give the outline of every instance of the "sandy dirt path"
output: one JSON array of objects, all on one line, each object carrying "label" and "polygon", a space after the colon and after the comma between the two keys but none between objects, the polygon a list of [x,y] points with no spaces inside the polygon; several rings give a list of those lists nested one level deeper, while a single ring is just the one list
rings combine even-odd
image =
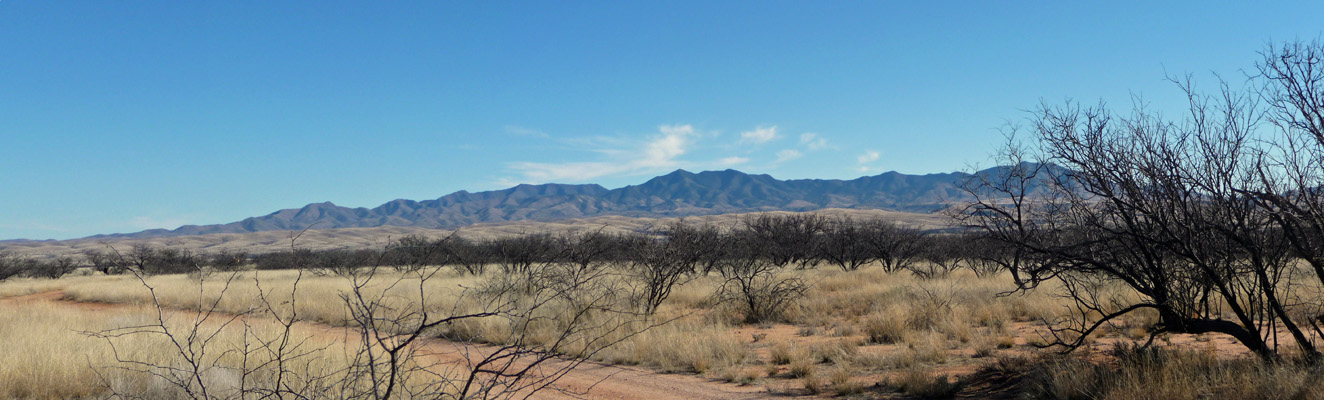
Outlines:
[{"label": "sandy dirt path", "polygon": [[[537,393],[529,398],[538,399],[596,399],[609,400],[646,399],[694,399],[698,400],[743,399],[760,399],[774,397],[765,388],[756,386],[741,386],[692,375],[662,374],[643,368],[613,365],[593,362],[584,362],[554,383],[549,389]],[[100,311],[132,308],[136,306],[105,303],[77,302],[65,300],[63,292],[53,291],[0,299],[0,307],[18,307],[39,302],[90,311]],[[436,339],[429,339],[421,344],[420,353],[446,361],[462,361],[466,354],[484,353],[484,346],[459,343]],[[346,335],[351,333],[345,328],[307,322],[308,327],[325,330],[330,335]]]}]

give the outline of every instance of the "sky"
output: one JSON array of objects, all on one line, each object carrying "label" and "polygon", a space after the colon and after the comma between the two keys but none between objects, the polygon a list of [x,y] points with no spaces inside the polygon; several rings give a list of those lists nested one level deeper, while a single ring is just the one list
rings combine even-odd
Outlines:
[{"label": "sky", "polygon": [[951,172],[989,165],[989,154],[1002,140],[1001,128],[1016,123],[1041,102],[1078,101],[1128,107],[1136,97],[1158,109],[1181,110],[1182,96],[1164,76],[1189,73],[1208,83],[1214,74],[1239,83],[1268,43],[1321,37],[1324,2],[811,2],[807,1],[527,2],[51,2],[0,0],[0,239],[62,239],[192,224],[225,223],[324,200],[351,207],[372,207],[394,199],[430,200],[460,190],[495,190],[523,183],[596,183],[613,189],[679,169],[694,171],[733,169],[785,179],[849,179],[891,171],[914,174]]}]

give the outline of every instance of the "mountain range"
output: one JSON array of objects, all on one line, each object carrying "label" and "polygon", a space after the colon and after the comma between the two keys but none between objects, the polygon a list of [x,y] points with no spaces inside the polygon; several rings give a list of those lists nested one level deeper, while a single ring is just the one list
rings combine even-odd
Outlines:
[{"label": "mountain range", "polygon": [[[759,211],[808,211],[829,208],[858,208],[927,213],[944,208],[948,201],[965,198],[959,183],[970,175],[962,172],[939,174],[913,175],[891,172],[848,180],[803,179],[779,180],[765,174],[749,174],[731,169],[696,173],[680,170],[653,178],[641,184],[610,189],[594,184],[523,184],[507,189],[472,193],[460,191],[432,200],[420,201],[397,199],[373,208],[348,208],[327,202],[310,204],[232,223],[212,225],[187,225],[172,230],[156,229],[139,232],[92,236],[91,238],[150,238],[221,233],[241,233],[265,231],[389,226],[451,229],[478,223],[531,220],[546,221],[608,215],[639,217],[671,217]],[[996,168],[975,173],[985,175]]]}]

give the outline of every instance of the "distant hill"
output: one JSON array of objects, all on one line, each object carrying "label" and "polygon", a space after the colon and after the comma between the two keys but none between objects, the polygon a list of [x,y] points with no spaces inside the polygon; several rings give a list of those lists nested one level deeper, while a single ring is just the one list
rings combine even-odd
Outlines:
[{"label": "distant hill", "polygon": [[[541,233],[555,234],[594,231],[622,233],[643,231],[653,227],[665,226],[678,222],[682,217],[687,223],[710,224],[720,227],[737,226],[741,220],[752,215],[767,214],[786,215],[792,212],[775,211],[771,212],[737,213],[715,215],[661,218],[610,216],[565,219],[547,222],[527,220],[476,224],[456,229],[439,229],[387,226],[364,228],[319,229],[306,231],[271,231],[146,238],[86,238],[66,240],[20,240],[0,241],[0,251],[9,251],[36,257],[78,256],[88,250],[106,251],[112,247],[122,251],[137,245],[185,249],[202,254],[211,254],[223,251],[238,251],[256,254],[291,250],[291,245],[301,249],[317,250],[334,249],[379,249],[392,241],[408,235],[419,235],[432,238],[440,238],[455,234],[466,239],[483,240],[526,234]],[[944,216],[936,214],[910,213],[871,209],[825,209],[810,212],[831,217],[850,217],[859,220],[882,219],[925,230],[939,230],[948,228],[951,221]],[[291,241],[297,235],[297,241]]]},{"label": "distant hill", "polygon": [[[657,218],[765,211],[807,211],[831,208],[854,209],[876,209],[914,213],[928,213],[944,208],[947,202],[965,198],[958,185],[970,174],[958,173],[911,175],[891,172],[849,180],[779,180],[765,174],[748,174],[735,170],[692,172],[678,170],[643,183],[610,190],[596,184],[578,185],[565,184],[519,185],[508,189],[473,193],[460,191],[432,200],[417,201],[398,199],[370,209],[341,207],[329,202],[310,204],[298,209],[288,209],[227,224],[209,225],[187,225],[173,230],[157,229],[134,233],[98,235],[89,238],[154,238],[214,234],[314,229],[384,227],[409,227],[433,229],[452,229],[473,224],[518,221],[551,221],[599,216],[618,216]],[[977,173],[994,173],[995,168]]]}]

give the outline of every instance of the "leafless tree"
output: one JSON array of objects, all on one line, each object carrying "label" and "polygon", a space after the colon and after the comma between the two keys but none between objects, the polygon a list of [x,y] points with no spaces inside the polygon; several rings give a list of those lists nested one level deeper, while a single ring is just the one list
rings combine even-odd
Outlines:
[{"label": "leafless tree", "polygon": [[641,236],[629,243],[631,255],[628,259],[628,269],[637,283],[633,298],[639,299],[645,315],[652,316],[670,295],[675,285],[682,283],[709,254],[712,248],[698,241],[705,237],[703,228],[696,229],[686,226],[681,222],[672,225],[658,235]]},{"label": "leafless tree", "polygon": [[[1324,282],[1324,44],[1317,39],[1311,42],[1295,41],[1270,46],[1263,52],[1254,77],[1257,97],[1267,106],[1267,120],[1273,129],[1273,140],[1264,141],[1264,160],[1253,167],[1254,187],[1239,189],[1259,206],[1268,211],[1268,216],[1281,231],[1283,237],[1295,255],[1307,262],[1317,282]],[[1312,314],[1302,318],[1315,334],[1324,336],[1321,325],[1324,321],[1324,304],[1311,304]]]},{"label": "leafless tree", "polygon": [[482,275],[486,270],[486,266],[492,262],[493,256],[490,247],[455,235],[447,242],[447,247],[452,257],[451,264],[459,271],[472,275]]},{"label": "leafless tree", "polygon": [[964,247],[964,238],[957,235],[944,234],[940,235],[930,235],[921,240],[918,244],[920,248],[920,260],[924,262],[911,263],[906,269],[921,279],[931,279],[947,277],[952,272],[959,268],[965,260]]},{"label": "leafless tree", "polygon": [[[312,362],[333,347],[318,344],[296,326],[307,322],[300,312],[300,282],[309,263],[300,256],[319,253],[290,251],[292,266],[298,273],[287,294],[263,288],[261,275],[251,275],[259,294],[246,312],[223,313],[218,306],[241,273],[225,273],[220,295],[210,300],[203,294],[204,278],[198,280],[199,302],[193,312],[177,312],[155,302],[156,318],[143,325],[86,333],[105,340],[115,353],[121,369],[154,377],[175,391],[170,396],[201,399],[288,398],[302,399],[323,398],[372,399],[419,398],[480,399],[525,398],[543,390],[598,352],[661,322],[640,320],[641,315],[620,307],[628,293],[619,276],[602,271],[587,275],[566,263],[550,262],[532,263],[526,271],[493,277],[477,287],[463,289],[451,307],[437,308],[430,282],[448,272],[443,268],[422,265],[395,269],[380,268],[393,245],[378,253],[377,264],[342,276],[352,287],[340,295],[351,316],[349,330],[357,338],[342,344],[354,353],[347,368],[318,367]],[[123,339],[144,335],[163,339],[174,360],[166,363],[119,351]],[[478,337],[467,335],[464,326],[486,320],[502,321],[510,326],[506,337]],[[426,341],[435,346],[453,346],[462,355],[460,363],[429,359],[422,348]],[[219,343],[222,330],[241,329],[244,340],[240,345]],[[146,398],[151,396],[109,384],[117,398]],[[156,301],[155,289],[140,268],[130,270]],[[440,251],[446,240],[428,241]],[[239,366],[222,363],[222,359],[240,360]],[[437,335],[450,341],[435,343]],[[219,373],[232,379],[215,380]]]},{"label": "leafless tree", "polygon": [[248,253],[243,251],[234,251],[225,250],[211,254],[208,258],[208,265],[215,270],[224,271],[234,271],[245,267],[250,262]]},{"label": "leafless tree", "polygon": [[958,249],[966,267],[970,269],[977,277],[989,277],[1004,271],[1009,263],[1008,259],[1013,255],[1012,250],[998,242],[980,236],[967,233],[962,233],[962,246]]},{"label": "leafless tree", "polygon": [[721,303],[737,305],[741,308],[746,323],[758,323],[776,320],[781,318],[786,309],[794,305],[803,297],[810,287],[809,283],[797,277],[782,275],[782,268],[763,256],[767,251],[766,246],[776,246],[753,235],[742,235],[738,231],[730,234],[728,240],[723,243],[722,253],[718,260],[718,270],[725,280],[716,295]]},{"label": "leafless tree", "polygon": [[104,274],[116,274],[122,272],[125,266],[122,262],[121,258],[116,256],[113,252],[108,252],[94,249],[83,251],[83,256],[91,266],[95,270]]},{"label": "leafless tree", "polygon": [[878,260],[882,256],[867,239],[869,227],[849,217],[840,217],[831,220],[827,223],[818,248],[823,259],[832,264],[836,265],[845,271],[853,271]]},{"label": "leafless tree", "polygon": [[18,276],[24,273],[25,269],[21,258],[9,251],[0,251],[0,281],[8,279],[12,277]]},{"label": "leafless tree", "polygon": [[556,240],[549,234],[522,234],[514,236],[505,237],[494,240],[489,243],[493,258],[505,273],[530,273],[535,264],[544,263],[552,260],[557,256],[558,250]]},{"label": "leafless tree", "polygon": [[[1261,114],[1253,97],[1224,85],[1214,96],[1196,93],[1189,78],[1173,80],[1189,96],[1190,116],[1175,123],[1139,105],[1128,115],[1118,116],[1103,105],[1085,108],[1070,102],[1061,106],[1042,105],[1031,117],[1032,138],[1020,143],[1013,134],[1002,154],[1007,167],[969,181],[965,187],[977,200],[962,211],[960,218],[1008,251],[1000,258],[1022,287],[1029,288],[1049,279],[1058,279],[1077,306],[1076,318],[1056,323],[1057,343],[1072,348],[1080,345],[1087,334],[1139,308],[1156,310],[1161,320],[1152,333],[1225,333],[1265,359],[1277,358],[1275,331],[1285,329],[1302,353],[1313,359],[1319,354],[1286,304],[1294,256],[1282,235],[1280,209],[1263,206],[1268,199],[1285,192],[1265,187],[1266,177],[1280,171],[1269,162],[1272,152],[1258,146],[1274,139],[1256,130]],[[1110,296],[1101,288],[1116,281],[1144,296],[1141,302],[1126,302],[1124,296]]]},{"label": "leafless tree", "polygon": [[780,267],[794,265],[798,268],[813,268],[820,262],[815,245],[819,243],[819,237],[827,226],[827,218],[817,214],[803,213],[779,216],[767,214],[761,214],[743,219],[744,230],[750,237],[763,243],[764,255],[773,265]]},{"label": "leafless tree", "polygon": [[602,228],[592,231],[577,233],[569,233],[556,237],[556,255],[552,257],[572,264],[582,271],[587,271],[597,269],[616,255],[620,248],[629,244],[622,243],[631,240],[604,232]]},{"label": "leafless tree", "polygon": [[80,266],[77,260],[70,256],[60,256],[45,262],[37,263],[30,268],[28,272],[30,276],[55,279],[75,271]]},{"label": "leafless tree", "polygon": [[705,275],[718,269],[719,259],[723,257],[723,249],[730,240],[731,235],[725,234],[718,227],[708,224],[695,224],[680,220],[664,228],[660,234],[664,239],[669,247],[673,249],[675,256],[679,258],[685,273],[697,275]]},{"label": "leafless tree", "polygon": [[[389,249],[383,260],[385,264],[391,265],[402,269],[421,268],[425,266],[438,266],[447,264],[450,260],[451,253],[449,247],[436,242],[422,235],[407,235],[395,241]],[[439,239],[443,241],[449,238]]]},{"label": "leafless tree", "polygon": [[918,229],[902,226],[890,221],[876,219],[867,221],[861,227],[862,240],[867,244],[880,263],[884,270],[891,272],[907,269],[922,257],[923,251],[922,241],[926,234]]}]

